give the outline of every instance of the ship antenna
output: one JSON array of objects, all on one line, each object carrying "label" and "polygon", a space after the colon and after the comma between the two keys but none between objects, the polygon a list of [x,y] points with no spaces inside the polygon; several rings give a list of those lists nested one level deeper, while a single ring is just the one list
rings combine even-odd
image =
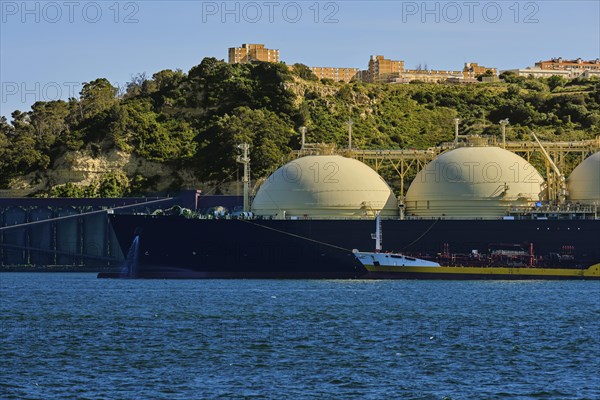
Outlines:
[{"label": "ship antenna", "polygon": [[237,162],[244,164],[244,172],[242,181],[243,185],[243,212],[249,212],[249,194],[250,172],[250,168],[249,147],[250,147],[248,143],[243,143],[236,146],[242,150],[243,154],[237,157]]},{"label": "ship antenna", "polygon": [[375,252],[377,253],[381,251],[382,249],[382,231],[381,226],[380,211],[378,211],[376,215],[376,230],[375,234],[372,235],[372,238],[375,239]]}]

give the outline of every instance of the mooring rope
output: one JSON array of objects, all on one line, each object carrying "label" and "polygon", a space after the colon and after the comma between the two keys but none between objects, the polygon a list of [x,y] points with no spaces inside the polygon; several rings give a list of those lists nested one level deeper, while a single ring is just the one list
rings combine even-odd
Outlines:
[{"label": "mooring rope", "polygon": [[402,251],[408,248],[419,241],[421,239],[436,225],[439,220],[440,219],[436,219],[427,229],[424,233],[423,233],[416,239],[407,245],[402,248],[401,251]]},{"label": "mooring rope", "polygon": [[253,225],[269,230],[304,240],[312,242],[333,248],[351,253],[352,250],[335,245],[306,237],[274,228],[251,222],[252,221],[241,219],[237,219],[240,221]]},{"label": "mooring rope", "polygon": [[110,210],[116,210],[134,207],[143,206],[149,204],[168,201],[174,199],[170,197],[157,200],[153,200],[144,202],[121,206],[107,208],[107,209],[98,210],[75,214],[64,216],[35,221],[2,227],[0,227],[0,231],[12,229],[16,229],[38,224],[46,223],[51,222],[68,219],[91,215],[95,214],[106,213]]}]

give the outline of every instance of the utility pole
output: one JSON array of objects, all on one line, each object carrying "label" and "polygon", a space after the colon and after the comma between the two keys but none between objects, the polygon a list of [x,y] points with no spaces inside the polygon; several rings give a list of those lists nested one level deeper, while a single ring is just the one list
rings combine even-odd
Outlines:
[{"label": "utility pole", "polygon": [[352,129],[353,121],[350,117],[347,122],[348,126],[348,150],[352,150]]},{"label": "utility pole", "polygon": [[249,194],[250,172],[250,168],[249,147],[250,147],[248,143],[243,143],[236,146],[242,150],[242,155],[237,157],[237,162],[244,164],[244,171],[242,180],[243,186],[243,212],[249,212]]},{"label": "utility pole", "polygon": [[503,149],[506,149],[506,127],[509,123],[509,119],[508,118],[506,119],[500,120],[499,123],[501,125],[502,133],[502,145]]},{"label": "utility pole", "polygon": [[308,129],[304,126],[302,126],[299,128],[301,135],[301,150],[304,150],[306,137],[306,129]]},{"label": "utility pole", "polygon": [[455,138],[454,140],[455,148],[458,143],[459,129],[459,124],[460,120],[459,118],[455,118],[454,120],[455,126]]}]

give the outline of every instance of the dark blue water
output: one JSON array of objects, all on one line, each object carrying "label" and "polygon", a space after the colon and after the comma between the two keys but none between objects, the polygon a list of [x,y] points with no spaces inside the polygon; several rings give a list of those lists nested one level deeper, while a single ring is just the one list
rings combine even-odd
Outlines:
[{"label": "dark blue water", "polygon": [[4,273],[0,275],[0,397],[20,399],[211,398],[358,398],[457,399],[600,398],[600,282],[498,282],[221,280],[171,281],[97,280],[93,274],[20,274]]}]

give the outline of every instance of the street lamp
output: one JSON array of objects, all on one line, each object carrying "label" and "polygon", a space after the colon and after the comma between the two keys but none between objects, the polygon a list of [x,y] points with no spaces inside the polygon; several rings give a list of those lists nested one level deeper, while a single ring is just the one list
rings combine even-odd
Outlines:
[{"label": "street lamp", "polygon": [[506,147],[506,127],[509,123],[509,119],[508,118],[506,119],[500,120],[499,123],[501,125],[502,133],[502,143],[504,150]]},{"label": "street lamp", "polygon": [[454,139],[455,146],[458,142],[459,130],[459,124],[460,120],[459,118],[455,118],[454,120],[455,126],[455,141]]},{"label": "street lamp", "polygon": [[353,121],[350,117],[347,122],[348,126],[348,149],[351,150],[352,148],[352,129]]},{"label": "street lamp", "polygon": [[299,129],[299,130],[301,134],[301,150],[304,150],[305,145],[305,141],[306,137],[305,138],[307,128],[305,126],[301,126]]}]

